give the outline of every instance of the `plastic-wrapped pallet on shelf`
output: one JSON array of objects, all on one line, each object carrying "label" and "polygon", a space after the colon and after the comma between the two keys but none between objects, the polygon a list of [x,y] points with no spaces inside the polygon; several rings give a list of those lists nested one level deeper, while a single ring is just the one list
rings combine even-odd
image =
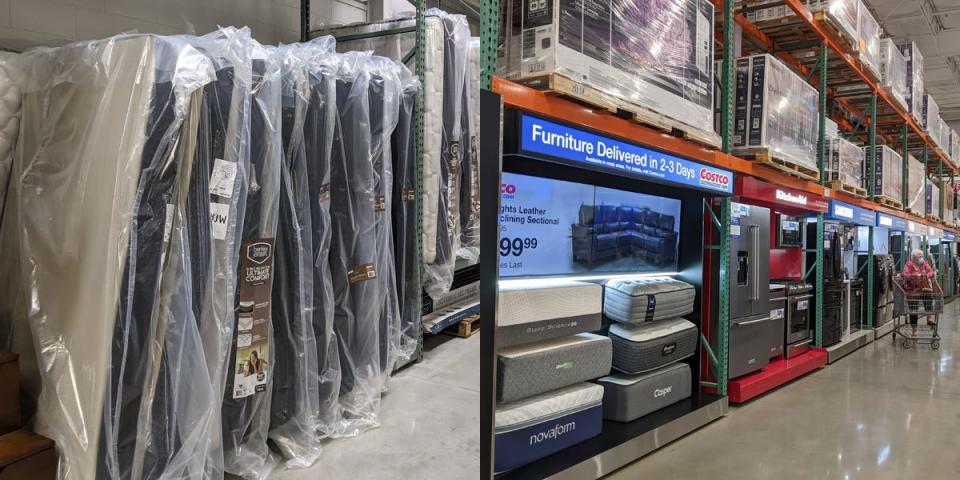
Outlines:
[{"label": "plastic-wrapped pallet on shelf", "polygon": [[[875,184],[874,195],[886,197],[889,200],[900,203],[901,199],[903,182],[902,171],[902,156],[894,150],[885,145],[877,145],[875,148],[875,160],[874,164]],[[868,176],[867,163],[870,159],[869,152],[870,146],[863,147],[865,156],[864,169],[864,176]]]},{"label": "plastic-wrapped pallet on shelf", "polygon": [[838,181],[846,185],[860,188],[864,187],[863,177],[864,157],[865,152],[863,148],[849,141],[842,138],[834,138],[829,140],[829,155],[826,169],[827,175],[827,180],[834,181]]},{"label": "plastic-wrapped pallet on shelf", "polygon": [[950,152],[949,156],[954,165],[960,165],[960,134],[955,130],[950,128]]},{"label": "plastic-wrapped pallet on shelf", "polygon": [[881,62],[880,66],[881,80],[880,85],[888,91],[892,96],[903,108],[907,109],[907,63],[903,55],[891,39],[887,38],[880,41]]},{"label": "plastic-wrapped pallet on shelf", "polygon": [[811,12],[823,11],[826,16],[855,49],[859,49],[859,18],[858,14],[862,3],[858,0],[807,0],[806,5]]},{"label": "plastic-wrapped pallet on shelf", "polygon": [[906,92],[906,99],[909,111],[917,122],[923,125],[924,89],[923,56],[915,42],[909,42],[897,45],[904,57],[907,63]]},{"label": "plastic-wrapped pallet on shelf", "polygon": [[942,198],[939,185],[938,184],[928,179],[926,182],[926,209],[927,215],[931,215],[938,218],[940,217],[940,209]]},{"label": "plastic-wrapped pallet on shelf", "polygon": [[940,113],[938,105],[932,95],[926,94],[923,96],[922,125],[924,129],[935,141],[939,142],[940,122]]},{"label": "plastic-wrapped pallet on shelf", "polygon": [[861,0],[858,9],[858,33],[859,37],[858,46],[859,57],[862,63],[878,78],[880,77],[881,52],[880,39],[882,30],[879,24],[864,2]]},{"label": "plastic-wrapped pallet on shelf", "polygon": [[509,63],[500,65],[501,74],[508,78],[527,81],[555,74],[587,86],[624,103],[624,109],[635,106],[656,114],[664,115],[718,142],[719,138],[713,130],[713,84],[714,6],[709,0],[600,0],[587,3],[574,0],[532,3],[516,0],[508,0],[506,10],[513,16],[506,26],[505,44]]},{"label": "plastic-wrapped pallet on shelf", "polygon": [[916,158],[912,154],[908,154],[907,199],[907,203],[906,208],[916,213],[922,213],[924,207],[926,176],[923,164]]},{"label": "plastic-wrapped pallet on shelf", "polygon": [[778,59],[768,53],[737,59],[737,73],[734,139],[734,153],[749,155],[760,150],[765,151],[769,156],[817,171],[816,154],[818,131],[818,91]]}]

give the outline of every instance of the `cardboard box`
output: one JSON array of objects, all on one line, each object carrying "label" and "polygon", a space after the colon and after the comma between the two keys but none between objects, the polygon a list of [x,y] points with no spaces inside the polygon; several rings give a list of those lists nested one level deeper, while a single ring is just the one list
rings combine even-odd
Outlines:
[{"label": "cardboard box", "polygon": [[47,438],[22,430],[17,430],[0,436],[0,480],[53,480],[57,478],[58,459],[54,442]]},{"label": "cardboard box", "polygon": [[0,352],[0,435],[19,429],[21,425],[21,415],[19,397],[20,377],[19,354],[10,352]]}]

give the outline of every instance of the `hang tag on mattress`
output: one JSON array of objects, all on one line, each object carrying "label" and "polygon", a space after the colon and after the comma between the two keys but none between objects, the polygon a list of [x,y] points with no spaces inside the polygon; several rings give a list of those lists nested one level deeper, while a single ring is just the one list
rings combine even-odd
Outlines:
[{"label": "hang tag on mattress", "polygon": [[415,190],[412,188],[404,188],[402,192],[402,201],[406,202],[410,202],[415,200]]},{"label": "hang tag on mattress", "polygon": [[233,162],[229,162],[219,158],[215,160],[213,170],[210,177],[209,190],[211,194],[220,196],[226,198],[232,198],[237,170],[237,164]]},{"label": "hang tag on mattress", "polygon": [[374,210],[377,212],[382,212],[386,210],[386,204],[384,195],[376,195],[374,198]]},{"label": "hang tag on mattress", "polygon": [[210,207],[211,234],[215,240],[226,240],[229,218],[230,205],[211,202]]},{"label": "hang tag on mattress", "polygon": [[330,183],[326,183],[320,185],[318,193],[318,202],[322,203],[330,201]]},{"label": "hang tag on mattress", "polygon": [[376,277],[376,272],[373,263],[366,263],[350,269],[347,273],[349,282],[352,286],[362,282],[375,279]]},{"label": "hang tag on mattress", "polygon": [[173,224],[174,214],[174,204],[166,204],[165,215],[165,223],[164,228],[163,243],[166,244],[169,242],[171,234]]}]

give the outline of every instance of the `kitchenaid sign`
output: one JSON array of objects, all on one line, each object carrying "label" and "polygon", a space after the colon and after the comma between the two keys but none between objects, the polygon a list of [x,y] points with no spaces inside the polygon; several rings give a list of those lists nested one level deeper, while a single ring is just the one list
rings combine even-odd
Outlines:
[{"label": "kitchenaid sign", "polygon": [[777,200],[785,202],[802,206],[807,206],[807,196],[800,194],[793,194],[777,188],[775,195]]},{"label": "kitchenaid sign", "polygon": [[522,114],[520,148],[523,152],[542,155],[588,165],[605,170],[714,192],[733,193],[733,174],[725,170],[712,167],[662,152],[642,147],[535,117]]}]

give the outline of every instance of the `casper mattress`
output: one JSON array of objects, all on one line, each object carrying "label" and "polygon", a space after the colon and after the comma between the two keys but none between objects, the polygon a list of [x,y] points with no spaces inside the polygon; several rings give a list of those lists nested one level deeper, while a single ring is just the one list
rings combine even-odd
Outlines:
[{"label": "casper mattress", "polygon": [[629,422],[690,397],[692,387],[690,366],[684,363],[676,363],[666,367],[638,375],[620,374],[600,378],[597,382],[604,387],[603,414],[605,419],[623,422]]}]

